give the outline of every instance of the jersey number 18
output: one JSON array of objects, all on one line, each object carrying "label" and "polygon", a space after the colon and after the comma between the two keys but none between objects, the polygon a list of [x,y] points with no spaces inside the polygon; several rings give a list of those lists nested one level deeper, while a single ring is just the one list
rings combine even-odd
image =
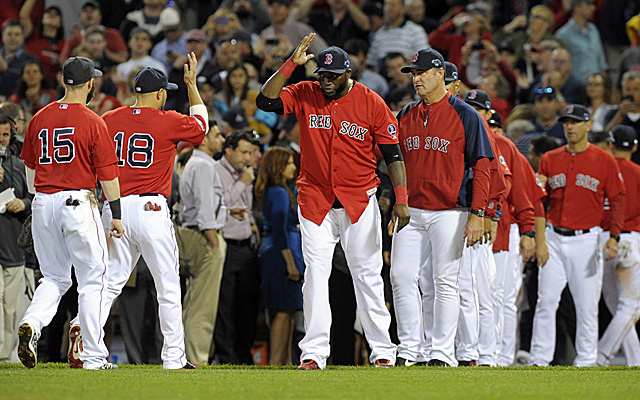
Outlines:
[{"label": "jersey number 18", "polygon": [[[127,148],[123,150],[124,140],[124,132],[119,132],[114,136],[114,140],[116,143],[116,153],[119,166],[124,166],[128,163],[131,168],[147,168],[152,164],[153,160],[154,141],[152,135],[145,133],[135,133],[130,136],[127,142]],[[123,152],[126,153],[126,161],[123,157]]]}]

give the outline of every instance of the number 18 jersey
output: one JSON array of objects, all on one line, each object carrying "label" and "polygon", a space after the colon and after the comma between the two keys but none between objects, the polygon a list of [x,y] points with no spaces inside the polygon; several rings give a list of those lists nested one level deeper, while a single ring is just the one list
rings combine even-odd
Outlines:
[{"label": "number 18 jersey", "polygon": [[107,124],[109,135],[114,142],[120,173],[120,188],[122,197],[132,194],[145,194],[150,193],[163,195],[168,198],[171,190],[171,181],[176,152],[176,145],[181,141],[185,141],[197,146],[204,140],[206,127],[204,119],[200,116],[189,116],[173,111],[166,111],[144,107],[138,108],[126,106],[105,113],[102,117]]}]

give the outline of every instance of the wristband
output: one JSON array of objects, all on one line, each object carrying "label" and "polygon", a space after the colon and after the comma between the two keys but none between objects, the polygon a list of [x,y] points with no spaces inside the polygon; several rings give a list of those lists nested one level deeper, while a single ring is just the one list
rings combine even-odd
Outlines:
[{"label": "wristband", "polygon": [[615,240],[617,241],[615,242],[619,242],[620,240],[620,235],[618,234],[611,234],[610,237],[611,238]]},{"label": "wristband", "polygon": [[279,72],[280,73],[287,78],[289,78],[297,66],[291,59],[287,59],[287,61],[280,67]]},{"label": "wristband", "polygon": [[400,186],[395,186],[394,189],[396,197],[396,204],[408,204],[408,198],[407,189],[406,185],[398,185]]},{"label": "wristband", "polygon": [[521,234],[523,235],[521,236],[526,236],[531,238],[535,238],[535,232],[534,230],[530,230]]},{"label": "wristband", "polygon": [[121,219],[121,209],[120,198],[116,200],[109,201],[109,205],[112,215],[112,219]]}]

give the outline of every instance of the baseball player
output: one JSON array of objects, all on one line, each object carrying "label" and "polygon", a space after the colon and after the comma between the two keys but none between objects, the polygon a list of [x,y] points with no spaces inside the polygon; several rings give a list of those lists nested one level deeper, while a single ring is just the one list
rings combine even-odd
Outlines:
[{"label": "baseball player", "polygon": [[302,352],[300,369],[324,369],[330,352],[329,339],[331,320],[328,293],[328,283],[335,244],[340,240],[353,278],[357,302],[365,335],[372,350],[370,360],[376,367],[393,366],[396,358],[396,346],[392,344],[389,334],[390,316],[384,302],[383,283],[381,276],[382,262],[382,246],[380,215],[375,194],[379,181],[375,174],[376,164],[373,148],[374,140],[386,161],[397,199],[392,214],[392,223],[399,232],[409,221],[405,169],[398,143],[396,119],[378,95],[364,86],[352,80],[348,54],[338,47],[328,47],[317,54],[318,82],[303,82],[283,88],[296,65],[302,65],[315,56],[305,54],[315,37],[313,32],[302,40],[291,57],[263,86],[256,102],[259,108],[281,114],[295,113],[300,123],[301,166],[298,180],[299,194],[298,198],[303,254],[306,266],[303,289],[304,314],[306,334],[300,345]]},{"label": "baseball player", "polygon": [[[106,319],[114,299],[121,293],[141,255],[147,264],[156,284],[160,325],[164,340],[161,356],[164,369],[195,369],[195,365],[188,361],[185,355],[177,243],[166,200],[169,196],[177,145],[182,140],[198,146],[208,130],[208,114],[198,92],[196,81],[197,61],[194,53],[190,53],[184,68],[184,78],[190,101],[190,116],[171,111],[162,111],[167,98],[167,90],[177,90],[177,84],[169,83],[163,71],[148,66],[136,74],[134,84],[136,102],[132,107],[126,106],[105,113],[103,117],[116,149],[120,174],[122,196],[121,200],[126,232],[122,239],[109,244],[109,281],[103,313]],[[102,221],[106,224],[112,217],[110,203],[105,203]],[[70,337],[78,339],[72,323]],[[75,360],[69,358],[70,365],[74,366]],[[72,342],[72,348],[80,346]]]},{"label": "baseball player", "polygon": [[[599,341],[597,361],[598,365],[608,366],[622,346],[628,366],[640,366],[640,343],[635,327],[635,323],[640,316],[640,166],[631,161],[631,154],[637,150],[636,133],[632,127],[624,125],[619,125],[612,128],[609,146],[617,162],[624,180],[627,191],[625,199],[625,215],[623,228],[620,238],[620,248],[617,257],[604,263],[603,284],[603,295],[606,305],[614,316]],[[606,230],[602,233],[604,238],[608,238],[609,234]],[[603,220],[603,230],[605,224]]]},{"label": "baseball player", "polygon": [[100,309],[104,307],[107,284],[107,244],[96,201],[91,189],[96,188],[96,178],[101,181],[104,193],[111,206],[110,236],[120,238],[124,232],[121,216],[120,193],[116,155],[104,121],[86,107],[94,92],[94,77],[103,75],[95,69],[92,61],[83,57],[72,57],[64,64],[62,69],[65,94],[63,98],[44,107],[32,119],[26,135],[21,156],[25,163],[30,187],[36,193],[32,206],[32,229],[35,248],[43,277],[19,328],[18,356],[25,366],[32,369],[37,363],[37,340],[43,327],[49,324],[55,314],[61,297],[71,287],[71,265],[73,264],[78,282],[79,304],[79,321],[84,331],[84,349],[80,357],[85,369],[110,369],[118,367],[106,361],[108,351],[103,341],[106,316]]},{"label": "baseball player", "polygon": [[460,304],[460,312],[456,344],[456,354],[461,366],[475,365],[475,359],[481,366],[497,366],[497,358],[496,337],[498,336],[495,311],[496,295],[496,264],[491,250],[497,226],[496,213],[504,202],[511,187],[511,173],[499,148],[487,120],[490,115],[491,98],[485,91],[473,89],[465,93],[464,101],[475,109],[480,115],[491,144],[495,158],[490,162],[490,175],[491,173],[489,200],[485,216],[483,220],[486,240],[464,250],[459,284]]},{"label": "baseball player", "polygon": [[616,162],[612,155],[588,143],[588,132],[591,126],[590,114],[586,108],[580,105],[568,105],[564,110],[560,120],[563,124],[568,144],[544,154],[540,162],[539,176],[545,181],[548,194],[547,205],[547,240],[549,247],[549,259],[544,268],[539,268],[538,297],[532,331],[531,358],[533,365],[546,366],[552,361],[555,345],[555,318],[562,291],[567,283],[575,302],[577,322],[576,333],[576,355],[574,366],[592,366],[596,364],[598,339],[598,305],[602,281],[602,261],[600,235],[605,195],[609,200],[611,212],[611,234],[604,246],[604,253],[608,261],[616,256],[624,218],[624,184]]},{"label": "baseball player", "polygon": [[[444,61],[438,52],[430,48],[415,52],[410,65],[402,68],[402,72],[412,74],[414,87],[422,99],[405,106],[398,115],[399,137],[405,162],[412,173],[408,178],[409,206],[411,213],[411,221],[404,230],[394,234],[391,257],[391,275],[400,343],[398,357],[403,365],[411,365],[425,358],[430,366],[457,366],[457,361],[454,352],[454,342],[459,311],[458,279],[465,237],[467,246],[472,246],[484,237],[484,216],[488,198],[490,178],[490,162],[494,157],[486,130],[478,113],[461,100],[446,91]],[[424,323],[428,326],[432,324],[432,336],[425,339],[422,334],[421,302],[418,287],[418,280],[424,280]]]}]

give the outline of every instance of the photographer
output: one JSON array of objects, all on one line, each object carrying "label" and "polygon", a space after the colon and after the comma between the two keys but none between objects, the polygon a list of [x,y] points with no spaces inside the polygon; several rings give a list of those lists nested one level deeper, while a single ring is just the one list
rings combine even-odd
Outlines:
[{"label": "photographer", "polygon": [[[607,114],[605,118],[605,131],[610,131],[615,125],[627,125],[633,127],[639,137],[640,135],[640,71],[628,71],[622,75],[622,99],[618,107]],[[640,164],[640,155],[636,152],[634,152],[631,159],[636,163]]]}]

